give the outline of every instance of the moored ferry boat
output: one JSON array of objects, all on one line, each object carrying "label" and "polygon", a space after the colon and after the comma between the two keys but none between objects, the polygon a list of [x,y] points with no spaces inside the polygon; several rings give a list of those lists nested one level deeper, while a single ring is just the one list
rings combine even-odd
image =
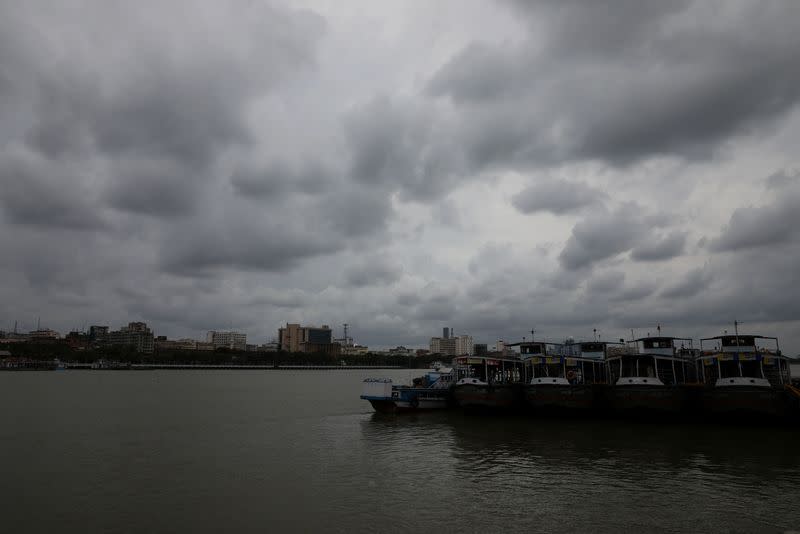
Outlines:
[{"label": "moored ferry boat", "polygon": [[525,398],[528,405],[536,414],[549,415],[576,413],[586,413],[597,409],[600,403],[597,397],[598,387],[606,383],[606,372],[605,359],[610,346],[620,344],[599,341],[558,344],[530,341],[520,344],[521,357],[525,363],[525,376],[529,380],[526,386]]},{"label": "moored ferry boat", "polygon": [[691,414],[695,390],[689,385],[696,383],[694,356],[696,352],[692,347],[692,340],[687,338],[658,336],[633,340],[627,350],[609,356],[606,361],[610,386],[608,390],[608,407],[614,415],[637,415],[641,416]]},{"label": "moored ferry boat", "polygon": [[459,406],[469,411],[478,410],[513,410],[522,406],[522,389],[524,385],[523,366],[520,358],[501,355],[488,355],[486,356],[464,356],[454,359],[456,378],[453,393],[455,400]]},{"label": "moored ferry boat", "polygon": [[447,408],[450,401],[450,390],[453,383],[454,374],[452,368],[436,367],[427,371],[425,375],[414,379],[411,385],[394,384],[392,379],[378,378],[368,378],[363,381],[361,399],[369,401],[376,411],[384,413],[431,410]]},{"label": "moored ferry boat", "polygon": [[791,385],[791,368],[789,360],[781,354],[777,338],[757,335],[736,334],[701,339],[701,352],[697,359],[697,371],[702,382],[707,386],[703,395],[703,411],[705,415],[714,417],[725,416],[741,416],[777,418],[797,417],[800,398],[800,391]]}]

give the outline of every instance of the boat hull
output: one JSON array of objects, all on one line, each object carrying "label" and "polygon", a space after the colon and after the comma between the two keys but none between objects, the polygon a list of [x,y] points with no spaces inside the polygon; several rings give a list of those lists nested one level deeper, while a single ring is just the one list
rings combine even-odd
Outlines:
[{"label": "boat hull", "polygon": [[588,414],[595,411],[596,407],[594,387],[586,385],[537,385],[526,386],[525,396],[527,405],[535,414],[546,415]]},{"label": "boat hull", "polygon": [[457,404],[461,407],[468,410],[506,410],[510,411],[520,407],[520,394],[522,389],[522,385],[510,384],[499,384],[495,385],[477,384],[460,384],[455,386],[454,391],[454,397]]},{"label": "boat hull", "polygon": [[416,388],[396,387],[392,389],[391,396],[380,396],[362,395],[361,399],[369,401],[375,410],[382,413],[414,412],[447,409],[450,403],[450,397],[448,389],[438,389]]},{"label": "boat hull", "polygon": [[635,417],[650,418],[655,416],[662,417],[676,417],[691,414],[691,393],[687,388],[678,386],[664,386],[633,385],[629,386],[613,386],[608,389],[608,405],[611,415],[627,417]]},{"label": "boat hull", "polygon": [[760,422],[767,420],[775,420],[797,418],[798,412],[796,404],[785,389],[773,387],[756,387],[739,386],[735,387],[720,387],[708,388],[703,394],[703,414],[712,419],[734,419],[739,421]]}]

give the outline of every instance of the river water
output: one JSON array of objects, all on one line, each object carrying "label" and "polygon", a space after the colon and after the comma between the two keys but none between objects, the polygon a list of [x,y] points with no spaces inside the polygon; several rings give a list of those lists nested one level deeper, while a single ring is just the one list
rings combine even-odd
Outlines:
[{"label": "river water", "polygon": [[606,532],[781,532],[800,528],[800,432],[793,429],[711,427],[580,421],[544,421],[520,417],[483,417],[444,412],[405,416],[378,416],[358,395],[365,375],[410,379],[412,371],[85,371],[0,373],[0,530],[4,532],[527,532],[589,531]]}]

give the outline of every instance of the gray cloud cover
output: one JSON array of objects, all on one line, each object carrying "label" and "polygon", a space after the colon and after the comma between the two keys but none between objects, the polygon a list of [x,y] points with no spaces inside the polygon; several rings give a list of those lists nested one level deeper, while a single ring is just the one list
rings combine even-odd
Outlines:
[{"label": "gray cloud cover", "polygon": [[522,213],[528,214],[543,211],[558,215],[577,211],[584,207],[600,202],[606,197],[605,193],[599,191],[580,183],[552,180],[530,186],[516,194],[512,199],[512,203],[516,209]]},{"label": "gray cloud cover", "polygon": [[285,321],[352,325],[360,343],[422,345],[445,324],[487,343],[521,337],[535,327],[545,337],[588,336],[594,327],[612,339],[659,323],[684,336],[715,333],[733,320],[787,338],[785,346],[800,352],[800,309],[792,297],[800,254],[796,141],[800,131],[800,8],[796,2],[650,2],[504,1],[376,6],[390,26],[367,23],[359,11],[315,0],[240,4],[173,1],[161,5],[91,1],[74,6],[0,2],[0,328],[31,327],[34,316],[62,331],[98,322],[151,321],[160,335],[202,337],[204,328],[239,328],[263,342]]}]

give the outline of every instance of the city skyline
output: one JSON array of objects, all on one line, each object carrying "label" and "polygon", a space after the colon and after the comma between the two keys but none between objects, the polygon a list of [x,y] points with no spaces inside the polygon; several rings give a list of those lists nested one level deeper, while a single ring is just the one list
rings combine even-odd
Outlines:
[{"label": "city skyline", "polygon": [[303,1],[236,4],[204,1],[159,5],[89,1],[78,6],[0,3],[0,330],[35,321],[62,333],[83,325],[145,321],[172,339],[199,338],[208,330],[231,329],[268,341],[282,324],[331,325],[337,338],[347,322],[356,341],[370,347],[423,346],[447,324],[481,342],[520,340],[532,330],[546,339],[591,339],[594,328],[609,340],[656,332],[697,339],[734,330],[778,337],[788,355],[800,354],[800,308],[794,295],[800,283],[800,163],[795,150],[800,131],[800,2],[632,2],[609,18],[599,3],[500,0],[384,3]]}]

